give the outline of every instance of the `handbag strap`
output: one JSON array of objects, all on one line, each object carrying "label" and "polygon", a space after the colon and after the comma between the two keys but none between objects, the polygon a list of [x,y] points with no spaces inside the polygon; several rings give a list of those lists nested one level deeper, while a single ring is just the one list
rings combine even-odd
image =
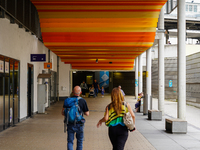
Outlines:
[{"label": "handbag strap", "polygon": [[[128,109],[127,103],[128,102],[124,101],[124,109],[126,114],[126,106],[127,108]],[[129,111],[130,110],[128,110],[128,111]]]}]

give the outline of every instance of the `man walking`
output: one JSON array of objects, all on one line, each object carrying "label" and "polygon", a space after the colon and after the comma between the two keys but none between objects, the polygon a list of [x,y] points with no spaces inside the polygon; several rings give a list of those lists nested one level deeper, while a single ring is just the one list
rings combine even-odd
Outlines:
[{"label": "man walking", "polygon": [[96,96],[98,96],[98,90],[100,90],[99,84],[98,83],[96,79],[95,78],[93,85],[94,85],[95,95]]},{"label": "man walking", "polygon": [[[67,142],[68,140],[67,146],[67,150],[73,150],[73,147],[74,135],[76,132],[77,144],[77,149],[75,150],[81,150],[83,149],[83,145],[84,129],[84,123],[80,121],[81,122],[72,123],[68,123],[67,126]],[[89,116],[89,110],[86,102],[85,99],[81,98],[79,98],[78,103],[80,110],[81,113],[82,111],[84,115]],[[72,96],[77,98],[79,97],[81,93],[81,89],[80,86],[75,86],[74,89],[74,96]],[[63,106],[62,113],[63,116],[64,114],[65,106]]]}]

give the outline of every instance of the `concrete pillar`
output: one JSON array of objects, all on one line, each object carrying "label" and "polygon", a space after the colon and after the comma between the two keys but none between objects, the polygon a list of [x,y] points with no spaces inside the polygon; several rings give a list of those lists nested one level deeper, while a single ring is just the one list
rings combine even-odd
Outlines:
[{"label": "concrete pillar", "polygon": [[137,101],[138,95],[138,57],[136,57],[135,60],[135,97]]},{"label": "concrete pillar", "polygon": [[178,106],[177,104],[178,108],[178,118],[183,119],[185,120],[186,118],[186,53],[185,44],[186,30],[185,11],[185,0],[178,0],[178,28],[177,26],[178,32],[178,48],[177,46],[178,53],[177,51],[178,57],[178,63],[177,61],[178,67],[177,65],[178,73]]},{"label": "concrete pillar", "polygon": [[[164,72],[165,74],[164,67],[165,67],[164,64],[164,33],[158,33],[160,34],[160,38],[158,44],[158,87],[159,85],[158,90],[159,94],[158,95],[158,110],[163,112],[162,113],[164,116],[164,102],[165,96],[164,98],[165,94],[164,92],[165,90],[165,76]],[[158,30],[164,30],[164,7],[163,7],[160,12],[160,14],[158,24]]]},{"label": "concrete pillar", "polygon": [[142,59],[142,55],[141,53],[138,57],[138,91],[139,93],[143,92],[143,71],[142,66],[143,68]]},{"label": "concrete pillar", "polygon": [[151,52],[152,48],[151,48],[147,50],[146,53],[146,93],[147,95],[145,96],[148,96],[147,101],[148,99],[147,104],[147,112],[148,114],[148,110],[151,109],[152,109],[152,102],[150,101],[151,91]]},{"label": "concrete pillar", "polygon": [[146,92],[145,94],[144,92],[145,96],[143,104],[143,115],[147,115],[148,113],[149,108],[150,110],[150,103],[151,87],[151,48],[149,48],[146,52]]}]

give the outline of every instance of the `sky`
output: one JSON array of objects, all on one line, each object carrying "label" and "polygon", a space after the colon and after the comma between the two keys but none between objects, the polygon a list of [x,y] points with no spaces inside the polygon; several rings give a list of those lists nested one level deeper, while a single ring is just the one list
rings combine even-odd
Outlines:
[{"label": "sky", "polygon": [[186,2],[190,2],[193,1],[195,3],[200,3],[200,0],[186,0]]}]

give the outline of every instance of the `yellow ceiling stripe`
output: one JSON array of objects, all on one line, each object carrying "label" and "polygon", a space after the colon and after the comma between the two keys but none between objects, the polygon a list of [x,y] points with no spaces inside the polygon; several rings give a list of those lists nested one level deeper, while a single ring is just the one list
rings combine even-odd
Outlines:
[{"label": "yellow ceiling stripe", "polygon": [[154,27],[138,27],[134,28],[135,27],[131,28],[42,28],[41,31],[44,32],[98,32],[96,31],[101,32],[156,32],[156,28]]},{"label": "yellow ceiling stripe", "polygon": [[159,14],[159,12],[108,12],[110,13],[106,12],[47,12],[39,12],[40,19],[41,18],[134,18],[158,18]]},{"label": "yellow ceiling stripe", "polygon": [[50,19],[46,18],[41,18],[40,21],[40,23],[78,23],[76,24],[83,23],[111,23],[109,24],[118,23],[125,23],[123,24],[130,23],[138,23],[143,24],[145,22],[156,22],[157,24],[158,18],[144,18],[146,19],[142,18],[48,18]]}]

